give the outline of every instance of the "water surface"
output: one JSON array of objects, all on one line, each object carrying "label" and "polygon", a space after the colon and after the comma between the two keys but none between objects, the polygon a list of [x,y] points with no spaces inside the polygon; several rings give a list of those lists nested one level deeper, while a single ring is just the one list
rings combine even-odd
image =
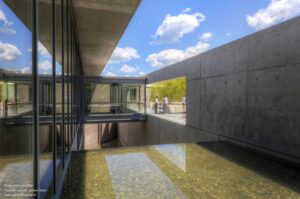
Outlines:
[{"label": "water surface", "polygon": [[299,168],[289,166],[234,146],[223,143],[204,143],[202,144],[176,144],[101,150],[97,151],[79,152],[73,154],[72,160],[64,186],[62,198],[109,198],[126,199],[135,198],[139,199],[146,198],[152,199],[157,198],[267,198],[300,198],[300,173]]}]

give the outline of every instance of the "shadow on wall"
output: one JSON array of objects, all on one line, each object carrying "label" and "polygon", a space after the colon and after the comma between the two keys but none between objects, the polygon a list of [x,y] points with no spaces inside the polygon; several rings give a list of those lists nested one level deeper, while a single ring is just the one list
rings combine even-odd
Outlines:
[{"label": "shadow on wall", "polygon": [[118,127],[117,123],[97,123],[95,124],[84,124],[83,131],[84,129],[83,136],[82,144],[81,150],[86,150],[99,149],[101,148],[101,144],[109,142],[112,140],[116,139],[118,135]]}]

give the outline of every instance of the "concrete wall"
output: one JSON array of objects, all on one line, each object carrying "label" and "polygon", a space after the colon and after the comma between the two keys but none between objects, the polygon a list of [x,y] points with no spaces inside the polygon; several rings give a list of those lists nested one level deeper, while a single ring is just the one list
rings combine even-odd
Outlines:
[{"label": "concrete wall", "polygon": [[[3,119],[0,119],[0,156],[12,155],[20,155],[31,154],[33,149],[32,144],[32,126],[30,125],[7,125],[5,124]],[[51,135],[52,129],[50,125],[40,125],[40,130],[39,128],[40,136],[40,150],[43,154],[44,153],[51,151],[52,142],[51,137]]]},{"label": "concrete wall", "polygon": [[118,127],[116,123],[97,123],[89,124],[91,123],[87,124],[83,124],[83,133],[82,142],[80,150],[85,150],[100,149],[101,147],[101,143],[107,142],[113,139],[117,138],[118,131]]},{"label": "concrete wall", "polygon": [[[187,76],[187,127],[196,128],[199,134],[204,132],[260,150],[299,162],[300,154],[300,16],[291,20],[209,51],[192,58],[152,73],[148,75],[148,83],[152,83],[181,76]],[[165,128],[165,134],[168,134],[168,128]],[[150,117],[148,122],[153,122]]]},{"label": "concrete wall", "polygon": [[182,143],[208,142],[209,141],[216,141],[220,138],[217,135],[211,134],[189,126],[187,126],[157,117],[156,116],[148,115],[146,124],[145,129],[145,145],[163,144]]},{"label": "concrete wall", "polygon": [[119,142],[120,142],[122,146],[143,146],[145,143],[145,122],[131,122],[129,123],[118,123],[118,134]]}]

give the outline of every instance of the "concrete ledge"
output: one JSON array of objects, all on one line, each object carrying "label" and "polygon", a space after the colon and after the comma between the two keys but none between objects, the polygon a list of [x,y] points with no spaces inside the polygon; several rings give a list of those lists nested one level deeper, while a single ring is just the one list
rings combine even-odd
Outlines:
[{"label": "concrete ledge", "polygon": [[150,115],[148,115],[147,121],[145,124],[145,145],[161,144],[184,143],[209,142],[207,141],[218,141],[218,136],[202,131],[198,129],[189,127],[185,125],[158,117]]}]

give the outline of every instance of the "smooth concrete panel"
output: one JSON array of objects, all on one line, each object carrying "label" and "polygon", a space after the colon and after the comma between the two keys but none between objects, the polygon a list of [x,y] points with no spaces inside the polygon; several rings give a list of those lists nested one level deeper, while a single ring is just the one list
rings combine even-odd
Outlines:
[{"label": "smooth concrete panel", "polygon": [[300,160],[300,135],[299,131],[300,127],[300,112],[283,112],[268,110],[257,108],[253,108],[248,110],[246,123],[245,134],[243,138],[247,142],[271,151],[275,151],[298,158]]},{"label": "smooth concrete panel", "polygon": [[199,79],[201,76],[201,66],[200,68],[201,60],[200,62],[201,57],[202,56],[198,55],[193,57],[189,59],[188,59],[185,61],[184,62],[186,66],[184,67],[186,71],[187,75],[186,76],[188,80]]},{"label": "smooth concrete panel", "polygon": [[147,145],[152,144],[162,144],[183,143],[192,143],[203,142],[216,141],[218,140],[218,136],[202,130],[177,123],[160,118],[153,116],[147,116],[147,122],[145,123],[146,127],[145,138],[145,142]]},{"label": "smooth concrete panel", "polygon": [[300,111],[300,64],[296,65],[290,65],[282,67],[270,68],[265,70],[261,70],[253,71],[249,72],[249,83],[248,88],[249,104],[249,108],[254,108],[268,109],[280,111]]},{"label": "smooth concrete panel", "polygon": [[249,69],[252,70],[264,68],[268,68],[285,65],[292,64],[300,63],[300,47],[299,49],[300,43],[299,33],[300,31],[300,22],[299,17],[296,18],[268,29],[264,30],[253,35],[249,39]]},{"label": "smooth concrete panel", "polygon": [[246,107],[247,95],[246,91],[247,85],[246,83],[247,75],[246,73],[242,73],[238,74],[234,74],[225,76],[203,79],[201,85],[202,86],[201,93],[201,105],[200,109],[201,115],[201,129],[204,129],[210,132],[214,132],[221,135],[228,135],[232,134],[239,137],[242,136],[245,123],[246,115]]},{"label": "smooth concrete panel", "polygon": [[146,145],[157,144],[158,142],[159,123],[159,118],[150,116],[148,114],[147,119],[147,120],[145,128],[145,143]]},{"label": "smooth concrete panel", "polygon": [[187,88],[186,92],[187,96],[187,120],[187,126],[196,127],[196,128],[200,128],[200,119],[201,121],[200,112],[201,94],[200,89],[201,91],[201,80],[199,79],[195,79],[191,80],[188,80],[187,83],[186,88]]},{"label": "smooth concrete panel", "polygon": [[198,128],[188,127],[188,133],[190,136],[186,138],[185,137],[185,142],[197,143],[206,142],[214,142],[219,140],[219,136],[210,132],[205,131]]},{"label": "smooth concrete panel", "polygon": [[183,139],[185,133],[185,126],[180,124],[164,120],[159,120],[160,126],[159,124],[159,129],[158,134],[159,144],[163,144],[176,143],[184,142]]},{"label": "smooth concrete panel", "polygon": [[141,146],[145,144],[144,141],[145,141],[144,137],[145,131],[145,123],[143,122],[132,122],[128,123],[118,123],[118,135],[119,141],[122,145],[123,146]]},{"label": "smooth concrete panel", "polygon": [[202,78],[218,76],[234,73],[245,72],[247,71],[248,53],[248,38],[243,38],[243,39],[227,44],[213,50],[206,52],[201,55],[201,76]]}]

